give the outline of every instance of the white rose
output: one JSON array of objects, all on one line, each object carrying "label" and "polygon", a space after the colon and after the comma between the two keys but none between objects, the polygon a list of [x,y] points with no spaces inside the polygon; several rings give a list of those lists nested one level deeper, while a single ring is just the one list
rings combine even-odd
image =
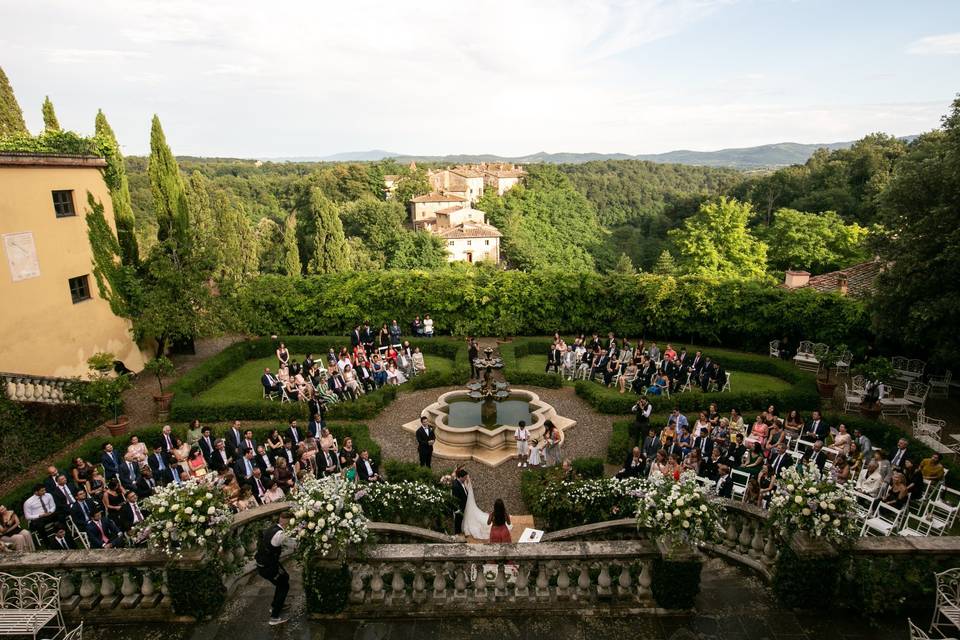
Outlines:
[{"label": "white rose", "polygon": [[169,539],[170,535],[169,531],[163,531],[162,533],[162,537],[165,539]]},{"label": "white rose", "polygon": [[310,521],[307,525],[307,527],[310,531],[311,530],[315,529],[315,523],[311,522]]},{"label": "white rose", "polygon": [[176,511],[179,509],[179,505],[177,504],[173,504],[170,506],[170,510],[172,511]]},{"label": "white rose", "polygon": [[708,508],[705,504],[700,506],[700,511],[703,512],[707,512],[708,510]]},{"label": "white rose", "polygon": [[201,523],[205,523],[207,519],[206,516],[199,516],[198,521]]},{"label": "white rose", "polygon": [[322,528],[326,526],[326,521],[324,518],[320,518],[317,522],[317,527]]},{"label": "white rose", "polygon": [[329,539],[329,537],[325,534],[321,536],[321,540],[326,543]]},{"label": "white rose", "polygon": [[690,524],[689,521],[685,520],[683,520],[682,523],[682,527],[685,528],[689,528]]},{"label": "white rose", "polygon": [[315,512],[312,510],[308,510],[306,516],[307,514],[307,517],[311,518],[315,517]]},{"label": "white rose", "polygon": [[194,506],[199,507],[201,507],[203,503],[201,499],[199,499],[195,501]]},{"label": "white rose", "polygon": [[184,509],[184,513],[188,515],[192,514],[193,512],[193,508],[191,507],[187,507]]},{"label": "white rose", "polygon": [[208,499],[208,500],[213,498],[213,497],[212,493],[209,493],[209,492],[205,494],[205,498]]},{"label": "white rose", "polygon": [[352,519],[353,517],[353,513],[348,511],[348,512],[345,513],[345,518],[348,519]]},{"label": "white rose", "polygon": [[802,504],[803,504],[803,497],[798,495],[799,496],[795,496],[795,503],[799,505]]},{"label": "white rose", "polygon": [[329,503],[326,505],[326,509],[329,513],[330,512],[334,511],[334,505]]},{"label": "white rose", "polygon": [[208,537],[213,535],[213,531],[211,528],[207,528],[204,532],[204,535]]},{"label": "white rose", "polygon": [[208,508],[207,513],[208,515],[212,515],[215,514],[216,510],[214,506],[212,506]]},{"label": "white rose", "polygon": [[192,523],[197,522],[197,516],[193,515],[192,517],[191,515],[190,522]]},{"label": "white rose", "polygon": [[821,519],[825,522],[830,522],[831,519],[829,515],[825,514],[821,516]]},{"label": "white rose", "polygon": [[787,489],[789,492],[793,492],[795,489],[795,485],[791,484],[790,483],[787,487]]},{"label": "white rose", "polygon": [[811,511],[809,508],[805,508],[803,509],[802,510],[802,515],[807,516],[811,515]]},{"label": "white rose", "polygon": [[678,507],[682,507],[684,506],[684,502],[683,498],[678,498],[676,502],[676,506]]}]

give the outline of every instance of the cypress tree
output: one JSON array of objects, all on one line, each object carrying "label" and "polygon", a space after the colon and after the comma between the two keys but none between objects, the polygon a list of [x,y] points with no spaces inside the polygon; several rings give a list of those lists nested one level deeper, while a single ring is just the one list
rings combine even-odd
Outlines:
[{"label": "cypress tree", "polygon": [[283,236],[283,266],[285,275],[299,277],[302,273],[302,269],[297,240],[297,227],[296,214],[291,214],[285,221]]},{"label": "cypress tree", "polygon": [[185,188],[178,164],[167,143],[158,117],[155,115],[152,120],[151,135],[151,152],[149,160],[148,171],[158,227],[158,240],[162,243],[168,243],[172,253],[177,254],[189,249],[190,222],[189,207]]},{"label": "cypress tree", "polygon": [[122,262],[124,265],[135,266],[139,263],[139,249],[135,231],[135,223],[124,159],[114,132],[102,111],[98,110],[95,120],[95,134],[99,138],[107,165],[104,171],[104,179],[110,191]]},{"label": "cypress tree", "polygon": [[22,111],[15,97],[13,90],[5,73],[0,66],[0,138],[6,137],[18,134],[29,134],[23,116]]},{"label": "cypress tree", "polygon": [[61,130],[53,105],[48,96],[46,96],[42,106],[42,112],[45,132],[56,132]]},{"label": "cypress tree", "polygon": [[676,271],[675,263],[672,255],[669,251],[665,249],[661,253],[656,262],[653,271],[659,275],[674,275]]},{"label": "cypress tree", "polygon": [[308,264],[308,273],[330,273],[348,271],[350,267],[349,248],[336,205],[325,196],[318,187],[311,190],[308,206],[308,213],[312,216],[313,230],[313,253]]}]

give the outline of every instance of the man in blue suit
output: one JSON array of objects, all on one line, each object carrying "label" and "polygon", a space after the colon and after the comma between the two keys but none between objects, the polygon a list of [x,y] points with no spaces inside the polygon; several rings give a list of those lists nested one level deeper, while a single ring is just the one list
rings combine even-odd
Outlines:
[{"label": "man in blue suit", "polygon": [[92,514],[91,520],[87,523],[86,528],[91,549],[115,548],[123,546],[123,537],[118,527],[109,518],[104,515],[102,511],[97,511]]},{"label": "man in blue suit", "polygon": [[103,453],[101,459],[101,463],[104,469],[104,477],[108,480],[113,477],[117,477],[119,472],[119,468],[122,462],[120,456],[114,449],[113,445],[109,442],[104,444],[103,449]]}]

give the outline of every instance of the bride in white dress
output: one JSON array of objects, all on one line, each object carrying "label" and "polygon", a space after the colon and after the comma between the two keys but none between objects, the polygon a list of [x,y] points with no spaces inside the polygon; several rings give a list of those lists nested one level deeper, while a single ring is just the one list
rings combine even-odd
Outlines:
[{"label": "bride in white dress", "polygon": [[479,540],[485,540],[489,539],[491,526],[488,524],[489,514],[481,510],[476,503],[473,487],[471,478],[467,477],[465,484],[467,492],[467,501],[463,516],[463,522],[462,529],[464,534]]}]

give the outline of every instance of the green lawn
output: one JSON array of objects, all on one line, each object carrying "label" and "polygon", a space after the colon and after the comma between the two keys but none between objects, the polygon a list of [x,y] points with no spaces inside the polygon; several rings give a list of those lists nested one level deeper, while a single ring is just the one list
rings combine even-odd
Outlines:
[{"label": "green lawn", "polygon": [[[738,392],[778,392],[791,388],[790,383],[777,377],[763,374],[731,371],[731,390]],[[546,362],[546,357],[542,355],[528,355],[518,359],[518,367],[521,371],[528,372],[542,373]],[[614,394],[619,394],[618,389],[612,388],[607,392]],[[698,386],[692,393],[700,393]],[[504,374],[509,378],[509,371]],[[566,380],[564,384],[572,384]]]},{"label": "green lawn", "polygon": [[[198,395],[199,398],[207,400],[257,400],[262,398],[262,389],[260,381],[264,368],[268,367],[275,373],[277,361],[275,356],[248,361],[230,374]],[[437,371],[443,373],[449,373],[453,367],[452,360],[438,356],[425,355],[425,363],[428,371]]]}]

